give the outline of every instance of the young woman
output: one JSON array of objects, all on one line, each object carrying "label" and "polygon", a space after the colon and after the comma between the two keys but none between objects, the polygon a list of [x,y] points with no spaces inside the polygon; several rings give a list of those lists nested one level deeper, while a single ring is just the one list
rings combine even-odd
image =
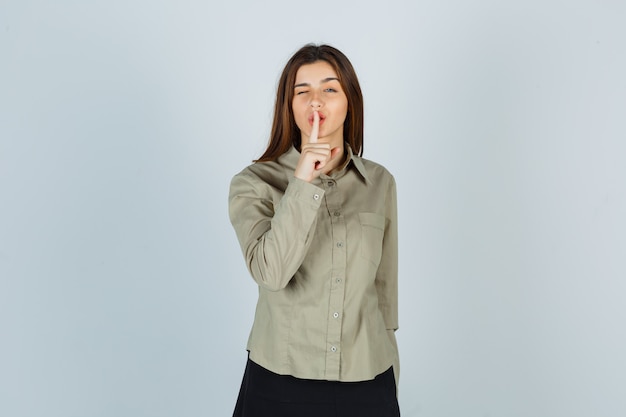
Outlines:
[{"label": "young woman", "polygon": [[397,287],[397,239],[396,190],[394,178],[384,167],[361,157],[363,149],[363,100],[357,77],[351,63],[339,50],[327,45],[306,45],[287,62],[279,81],[270,141],[265,154],[234,177],[230,186],[229,213],[249,270],[259,287],[259,295],[254,322],[247,346],[249,356],[235,410],[234,417],[289,417],[322,416],[395,417],[400,416],[397,399],[398,352],[394,333],[398,326]]}]

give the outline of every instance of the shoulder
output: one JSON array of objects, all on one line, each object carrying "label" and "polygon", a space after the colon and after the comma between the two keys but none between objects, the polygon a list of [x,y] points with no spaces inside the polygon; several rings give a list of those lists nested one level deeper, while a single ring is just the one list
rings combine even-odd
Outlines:
[{"label": "shoulder", "polygon": [[383,165],[365,158],[359,157],[355,157],[355,159],[359,160],[363,166],[367,174],[369,180],[376,183],[383,182],[395,183],[394,177],[390,171]]},{"label": "shoulder", "polygon": [[255,180],[266,182],[278,178],[286,176],[285,168],[282,165],[275,161],[269,161],[265,162],[256,162],[246,167],[238,173],[234,175],[233,180],[238,179],[246,179],[254,181]]},{"label": "shoulder", "polygon": [[234,175],[231,181],[230,186],[231,195],[244,193],[251,190],[255,194],[260,191],[268,192],[271,189],[283,189],[287,186],[289,179],[285,167],[278,162],[273,161],[267,162],[256,162],[246,167],[238,173]]}]

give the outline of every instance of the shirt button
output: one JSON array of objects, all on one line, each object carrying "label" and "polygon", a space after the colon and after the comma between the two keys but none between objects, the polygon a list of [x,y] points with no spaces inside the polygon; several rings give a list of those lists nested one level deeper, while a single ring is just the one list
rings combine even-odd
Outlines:
[{"label": "shirt button", "polygon": [[333,181],[328,181],[327,184],[330,188],[331,187],[335,185]]},{"label": "shirt button", "polygon": [[319,194],[314,194],[313,198],[315,199],[313,200],[319,200],[320,197]]},{"label": "shirt button", "polygon": [[338,242],[337,245],[338,248],[342,248],[343,246],[343,242]]},{"label": "shirt button", "polygon": [[342,279],[341,278],[337,278],[336,281],[338,284],[342,282]]},{"label": "shirt button", "polygon": [[330,348],[331,352],[336,352],[337,350],[338,349],[334,346],[333,346]]},{"label": "shirt button", "polygon": [[333,315],[333,316],[336,320],[339,316],[339,313],[337,312],[336,311]]},{"label": "shirt button", "polygon": [[338,211],[335,211],[334,214],[335,217],[338,217],[342,214]]}]

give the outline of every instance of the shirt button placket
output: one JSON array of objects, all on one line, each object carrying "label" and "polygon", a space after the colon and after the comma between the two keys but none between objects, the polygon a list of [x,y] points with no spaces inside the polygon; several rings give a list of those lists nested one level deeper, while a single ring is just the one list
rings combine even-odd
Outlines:
[{"label": "shirt button placket", "polygon": [[343,310],[343,304],[345,287],[343,279],[345,278],[347,257],[347,235],[342,203],[342,197],[339,192],[339,186],[334,179],[325,179],[326,192],[325,197],[329,216],[330,234],[333,238],[335,245],[332,252],[332,279],[330,287],[330,297],[328,307],[326,373],[326,379],[337,380],[340,376],[341,341]]}]

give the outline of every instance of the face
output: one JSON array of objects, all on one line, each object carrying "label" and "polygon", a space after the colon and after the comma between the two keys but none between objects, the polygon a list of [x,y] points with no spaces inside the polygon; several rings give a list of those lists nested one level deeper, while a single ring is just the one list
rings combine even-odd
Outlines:
[{"label": "face", "polygon": [[346,118],[348,107],[348,101],[339,81],[337,73],[327,61],[318,61],[311,64],[303,65],[297,70],[292,106],[295,122],[301,132],[302,145],[308,144],[313,122],[313,111],[318,110],[320,117],[318,143],[330,143],[332,147],[343,146],[343,126]]}]

